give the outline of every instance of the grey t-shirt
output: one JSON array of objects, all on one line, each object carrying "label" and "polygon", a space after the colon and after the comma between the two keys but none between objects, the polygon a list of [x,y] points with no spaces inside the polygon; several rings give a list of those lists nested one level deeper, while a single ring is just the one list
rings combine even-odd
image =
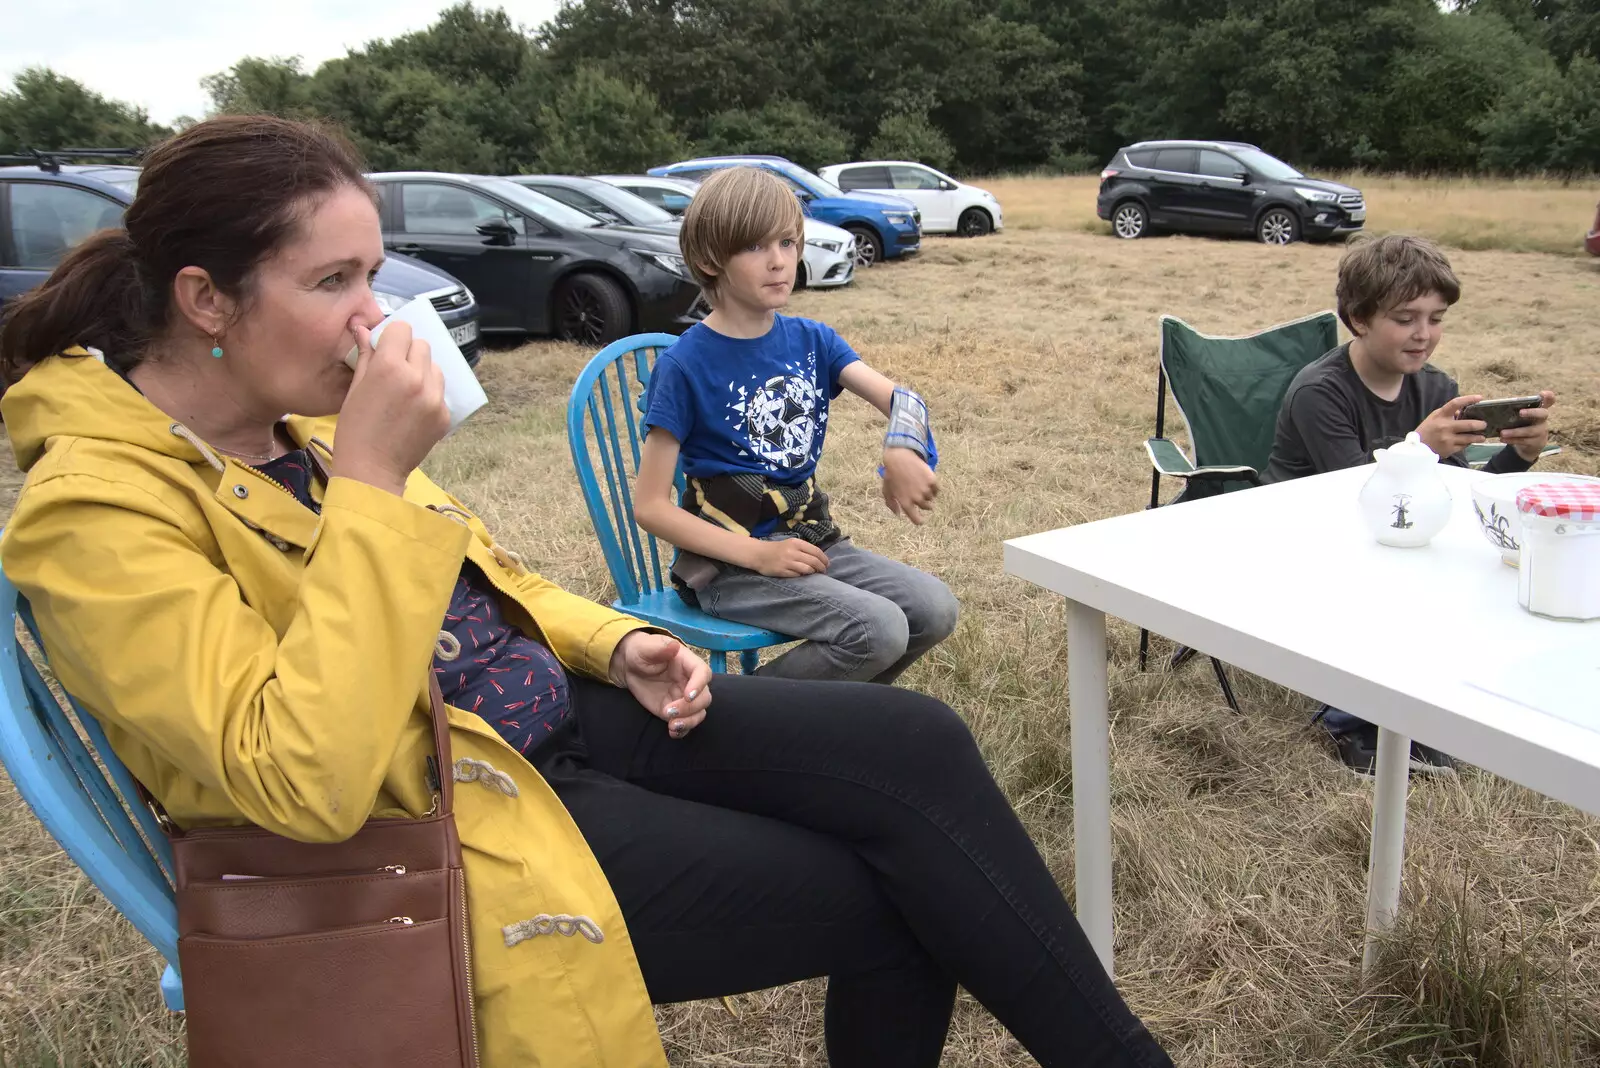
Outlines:
[{"label": "grey t-shirt", "polygon": [[[1399,442],[1442,405],[1459,395],[1459,386],[1448,374],[1430,365],[1405,376],[1399,395],[1392,401],[1383,400],[1368,389],[1351,363],[1347,342],[1302,369],[1291,382],[1277,419],[1273,449],[1263,482],[1273,483],[1373,462],[1373,451]],[[1494,473],[1526,470],[1532,466],[1508,446],[1493,456],[1484,469]],[[1464,451],[1441,461],[1466,467]]]}]

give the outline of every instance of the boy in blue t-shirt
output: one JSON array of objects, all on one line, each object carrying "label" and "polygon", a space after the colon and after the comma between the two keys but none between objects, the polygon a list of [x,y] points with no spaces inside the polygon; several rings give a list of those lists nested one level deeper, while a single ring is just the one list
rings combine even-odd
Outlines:
[{"label": "boy in blue t-shirt", "polygon": [[[806,639],[759,672],[780,677],[888,682],[954,630],[958,603],[942,581],[913,567],[857,548],[836,526],[814,478],[833,398],[848,389],[890,417],[882,461],[884,499],[891,510],[919,525],[937,493],[936,454],[923,399],[868,367],[839,335],[823,323],[776,314],[788,302],[803,238],[803,217],[795,195],[776,176],[752,167],[718,171],[703,183],[685,216],[680,238],[684,259],[714,310],[658,357],[648,387],[645,443],[634,495],[638,525],[678,547],[672,571],[679,594],[711,615]],[[673,477],[681,456],[687,487],[680,503],[672,501]]]}]

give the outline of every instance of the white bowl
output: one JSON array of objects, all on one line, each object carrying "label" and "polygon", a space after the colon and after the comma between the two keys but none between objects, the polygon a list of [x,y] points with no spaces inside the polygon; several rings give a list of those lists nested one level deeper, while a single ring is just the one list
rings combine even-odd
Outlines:
[{"label": "white bowl", "polygon": [[1565,482],[1600,483],[1600,478],[1576,474],[1530,470],[1525,472],[1505,473],[1477,480],[1472,483],[1472,496],[1475,514],[1486,539],[1499,551],[1505,563],[1517,567],[1520,555],[1519,537],[1521,526],[1516,500],[1518,493],[1527,486]]}]

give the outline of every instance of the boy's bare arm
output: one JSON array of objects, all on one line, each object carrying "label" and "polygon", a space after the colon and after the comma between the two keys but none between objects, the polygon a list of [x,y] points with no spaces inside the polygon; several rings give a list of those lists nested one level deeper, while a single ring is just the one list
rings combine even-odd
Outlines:
[{"label": "boy's bare arm", "polygon": [[862,398],[880,410],[887,417],[890,413],[896,383],[858,359],[844,368],[839,375],[839,383],[846,390]]},{"label": "boy's bare arm", "polygon": [[683,550],[770,575],[787,577],[826,572],[828,560],[821,550],[795,538],[772,544],[730,531],[681,509],[672,499],[673,479],[677,466],[680,444],[668,431],[653,427],[646,437],[634,490],[634,514],[639,527]]}]

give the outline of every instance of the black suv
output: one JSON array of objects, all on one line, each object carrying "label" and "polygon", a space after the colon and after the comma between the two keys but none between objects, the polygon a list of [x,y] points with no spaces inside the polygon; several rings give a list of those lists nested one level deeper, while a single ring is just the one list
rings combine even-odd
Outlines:
[{"label": "black suv", "polygon": [[1172,140],[1142,142],[1120,149],[1102,172],[1096,213],[1111,223],[1116,236],[1133,240],[1157,229],[1204,233],[1250,234],[1266,244],[1284,245],[1303,238],[1316,241],[1345,236],[1363,229],[1366,211],[1362,192],[1351,187],[1308,177],[1255,146],[1237,142]]},{"label": "black suv", "polygon": [[599,346],[633,333],[664,331],[678,335],[708,312],[681,256],[676,233],[610,223],[506,178],[430,172],[392,172],[369,175],[379,189],[385,246],[392,251],[414,256],[453,274],[472,288],[481,306],[484,333],[552,334],[563,340]]}]

